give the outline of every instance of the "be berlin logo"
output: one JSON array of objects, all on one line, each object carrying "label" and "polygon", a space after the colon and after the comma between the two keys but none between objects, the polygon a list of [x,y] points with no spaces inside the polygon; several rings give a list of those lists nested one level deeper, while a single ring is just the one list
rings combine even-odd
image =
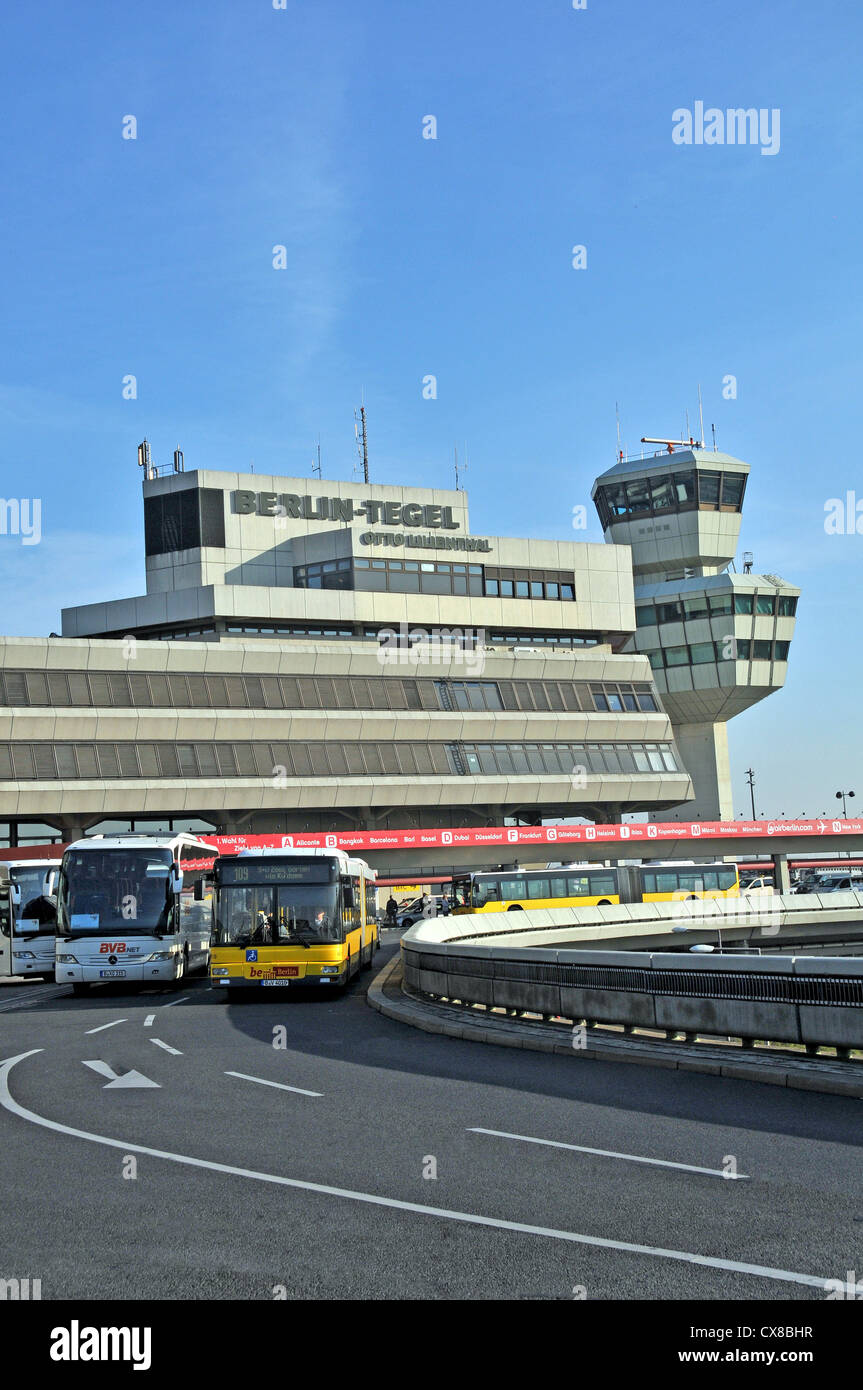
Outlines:
[{"label": "be berlin logo", "polygon": [[672,141],[679,145],[761,145],[761,155],[776,155],[780,148],[780,109],[731,108],[724,110],[712,107],[705,110],[703,101],[697,100],[692,111],[687,108],[677,108],[672,115]]}]

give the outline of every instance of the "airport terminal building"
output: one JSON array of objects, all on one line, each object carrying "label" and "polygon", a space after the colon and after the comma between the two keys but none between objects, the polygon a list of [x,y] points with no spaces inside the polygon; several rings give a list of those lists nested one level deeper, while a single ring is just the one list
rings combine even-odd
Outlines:
[{"label": "airport terminal building", "polygon": [[528,824],[571,817],[613,822],[632,812],[662,813],[693,800],[693,784],[664,701],[672,694],[665,674],[637,641],[636,589],[630,545],[497,537],[471,527],[466,492],[208,471],[159,473],[148,466],[143,485],[146,594],[63,610],[61,636],[0,639],[0,839],[11,845],[75,838],[85,832],[181,828],[244,833]]}]

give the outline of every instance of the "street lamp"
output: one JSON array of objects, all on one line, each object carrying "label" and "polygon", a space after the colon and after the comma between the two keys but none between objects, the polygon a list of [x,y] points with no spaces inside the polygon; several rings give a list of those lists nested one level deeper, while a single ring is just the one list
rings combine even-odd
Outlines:
[{"label": "street lamp", "polygon": [[843,817],[847,818],[847,813],[846,798],[852,798],[856,795],[852,789],[847,791],[837,791],[835,795],[837,799],[841,799],[843,804]]}]

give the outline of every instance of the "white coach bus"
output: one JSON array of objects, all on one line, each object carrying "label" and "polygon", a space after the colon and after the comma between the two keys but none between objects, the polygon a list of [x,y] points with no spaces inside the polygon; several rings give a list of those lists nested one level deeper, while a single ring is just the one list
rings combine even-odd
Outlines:
[{"label": "white coach bus", "polygon": [[114,981],[142,984],[179,983],[190,970],[208,965],[212,904],[212,864],[217,851],[190,834],[90,836],[67,847],[59,872],[57,903],[56,982],[71,983],[76,994],[86,993],[93,984]]},{"label": "white coach bus", "polygon": [[4,909],[0,923],[0,976],[29,976],[54,979],[55,964],[56,902],[48,896],[51,872],[59,867],[59,860],[24,859],[3,861],[8,873],[7,892],[4,896]]}]

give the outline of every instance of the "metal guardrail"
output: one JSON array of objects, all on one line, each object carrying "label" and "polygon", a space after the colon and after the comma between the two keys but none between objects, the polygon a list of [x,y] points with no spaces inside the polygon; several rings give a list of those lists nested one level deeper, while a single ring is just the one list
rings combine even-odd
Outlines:
[{"label": "metal guardrail", "polygon": [[842,1050],[863,1049],[863,959],[802,956],[691,957],[662,953],[559,950],[540,953],[534,948],[506,948],[420,940],[424,928],[416,927],[401,940],[405,985],[415,992],[439,998],[581,1022],[607,1023],[694,1034],[832,1047]]}]

